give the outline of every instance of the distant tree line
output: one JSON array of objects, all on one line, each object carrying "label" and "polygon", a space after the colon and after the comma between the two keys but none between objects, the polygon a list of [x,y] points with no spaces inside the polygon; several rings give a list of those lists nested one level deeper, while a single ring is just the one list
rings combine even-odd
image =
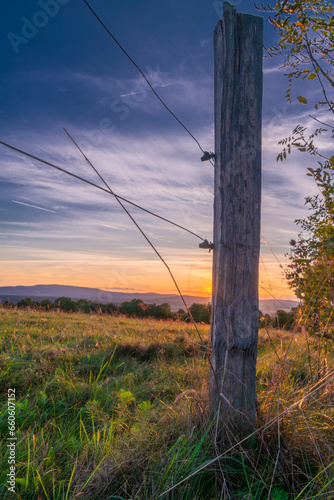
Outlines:
[{"label": "distant tree line", "polygon": [[[125,301],[119,306],[112,303],[103,304],[83,299],[76,301],[67,297],[61,297],[52,302],[48,299],[44,299],[39,302],[31,298],[25,298],[19,301],[16,305],[8,299],[2,304],[4,308],[32,309],[48,311],[57,310],[64,312],[79,312],[89,314],[102,314],[115,315],[122,314],[129,317],[165,319],[169,319],[185,321],[190,320],[189,314],[184,309],[180,309],[175,313],[172,312],[168,303],[158,304],[149,304],[140,299],[134,299],[130,301]],[[282,310],[278,310],[275,315],[264,314],[259,310],[259,328],[276,328],[288,330],[293,330],[299,308],[295,308],[288,312]],[[211,304],[204,304],[194,303],[189,309],[195,321],[199,323],[210,324],[211,316]]]},{"label": "distant tree line", "polygon": [[[146,318],[150,317],[158,319],[179,319],[184,321],[190,316],[183,309],[179,309],[176,313],[172,312],[168,303],[158,304],[149,304],[140,299],[135,299],[123,302],[120,306],[110,303],[104,304],[82,299],[76,301],[67,297],[60,297],[53,302],[47,298],[40,301],[40,302],[31,298],[25,298],[19,301],[16,305],[8,299],[3,303],[3,307],[10,308],[26,309],[26,308],[46,311],[59,310],[65,312],[80,312],[89,314],[93,313],[114,315],[121,314],[131,317]],[[196,322],[200,322],[209,324],[211,315],[211,305],[194,304],[189,308]]]}]

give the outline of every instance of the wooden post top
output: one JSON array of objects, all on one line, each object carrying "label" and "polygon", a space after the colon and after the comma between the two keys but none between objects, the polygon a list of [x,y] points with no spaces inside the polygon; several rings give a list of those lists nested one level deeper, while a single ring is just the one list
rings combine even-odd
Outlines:
[{"label": "wooden post top", "polygon": [[246,18],[251,17],[254,21],[254,18],[259,19],[261,19],[262,24],[263,22],[263,17],[261,16],[257,16],[252,14],[238,13],[236,11],[235,7],[231,4],[229,2],[225,1],[224,3],[223,1],[223,14],[222,19],[224,19],[226,15],[227,16],[234,16],[236,15],[241,17],[242,18]]},{"label": "wooden post top", "polygon": [[223,2],[223,17],[226,11],[227,12],[232,12],[236,10],[233,5],[232,5],[228,2]]}]

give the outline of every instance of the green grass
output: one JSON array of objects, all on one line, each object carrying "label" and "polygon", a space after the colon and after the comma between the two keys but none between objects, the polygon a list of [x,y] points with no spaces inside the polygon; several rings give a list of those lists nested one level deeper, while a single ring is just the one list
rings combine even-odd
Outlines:
[{"label": "green grass", "polygon": [[[131,319],[119,317],[0,309],[0,386],[0,424],[1,448],[0,499],[38,499],[155,499],[171,488],[163,499],[197,500],[234,499],[271,500],[334,498],[334,407],[333,384],[328,376],[333,367],[330,349],[325,355],[307,342],[303,335],[275,331],[260,331],[258,366],[258,428],[265,427],[246,447],[238,446],[217,460],[214,445],[214,426],[209,421],[208,392],[209,366],[207,356],[209,349],[209,326],[199,325],[204,342],[200,344],[193,328],[180,322]],[[6,486],[8,468],[8,425],[7,392],[10,387],[16,389],[16,494],[9,492]],[[265,424],[305,396],[305,400],[268,429]],[[189,476],[188,480],[175,487],[181,481]],[[316,383],[323,386],[318,392]]]}]

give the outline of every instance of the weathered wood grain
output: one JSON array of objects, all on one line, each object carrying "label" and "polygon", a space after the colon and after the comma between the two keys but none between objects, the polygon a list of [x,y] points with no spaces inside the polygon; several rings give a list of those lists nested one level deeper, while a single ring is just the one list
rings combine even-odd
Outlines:
[{"label": "weathered wood grain", "polygon": [[221,428],[228,425],[243,435],[255,426],[256,393],[255,386],[258,328],[258,270],[260,243],[261,166],[262,91],[263,83],[262,65],[263,51],[263,21],[261,17],[237,13],[231,5],[224,2],[223,19],[218,22],[214,34],[215,84],[215,181],[213,283],[211,337],[213,349],[212,360],[215,376],[211,375],[211,395],[212,407],[215,413],[219,410]]}]

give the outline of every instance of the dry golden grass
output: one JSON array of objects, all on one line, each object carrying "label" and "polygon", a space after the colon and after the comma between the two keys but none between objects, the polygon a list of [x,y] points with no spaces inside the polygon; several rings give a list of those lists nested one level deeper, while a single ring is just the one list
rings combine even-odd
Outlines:
[{"label": "dry golden grass", "polygon": [[5,499],[11,498],[4,485],[8,467],[6,446],[7,426],[7,389],[14,386],[17,391],[16,411],[17,421],[17,498],[84,499],[104,498],[155,499],[170,489],[163,499],[213,500],[217,498],[267,500],[333,498],[334,461],[334,371],[332,346],[327,343],[327,351],[321,349],[320,339],[314,341],[301,332],[272,331],[260,330],[259,335],[259,353],[257,367],[258,391],[258,430],[253,440],[225,451],[219,461],[213,446],[214,427],[210,421],[208,395],[209,366],[206,355],[209,345],[209,326],[199,325],[204,342],[201,346],[192,327],[179,322],[130,319],[122,317],[93,316],[47,312],[7,311],[1,308],[0,359],[1,406],[0,427],[2,446],[0,496]]}]

